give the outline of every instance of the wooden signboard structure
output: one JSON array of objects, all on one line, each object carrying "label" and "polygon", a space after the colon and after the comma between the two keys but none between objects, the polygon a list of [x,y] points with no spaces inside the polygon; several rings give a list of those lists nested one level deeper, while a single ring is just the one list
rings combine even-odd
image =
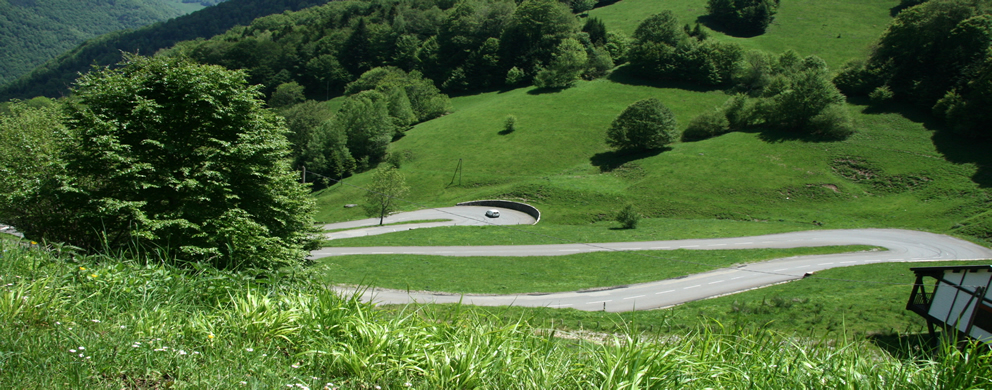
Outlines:
[{"label": "wooden signboard structure", "polygon": [[906,308],[926,318],[930,334],[934,335],[935,327],[939,326],[947,332],[957,332],[959,336],[966,336],[987,343],[992,342],[992,295],[988,292],[992,283],[992,265],[970,265],[962,266],[927,267],[910,268],[916,275],[916,281]]}]

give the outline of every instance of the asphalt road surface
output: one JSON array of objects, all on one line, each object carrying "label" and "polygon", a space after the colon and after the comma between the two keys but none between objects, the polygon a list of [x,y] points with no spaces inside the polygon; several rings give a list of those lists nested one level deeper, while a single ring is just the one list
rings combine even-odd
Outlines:
[{"label": "asphalt road surface", "polygon": [[[475,206],[456,206],[452,207],[420,210],[395,214],[387,217],[383,220],[383,224],[390,224],[407,221],[448,219],[448,221],[440,222],[418,223],[387,226],[379,226],[379,218],[374,218],[324,225],[323,230],[350,229],[336,232],[325,233],[326,239],[338,239],[382,234],[413,229],[446,226],[518,225],[523,224],[534,224],[536,219],[525,213],[507,208]],[[486,211],[491,209],[500,210],[500,218],[490,218],[485,216]]]},{"label": "asphalt road surface", "polygon": [[[590,311],[608,311],[613,312],[661,308],[701,299],[734,293],[803,278],[806,274],[830,268],[885,262],[914,262],[992,259],[992,250],[969,242],[948,236],[923,232],[892,229],[857,229],[853,230],[823,230],[734,238],[639,242],[584,244],[501,246],[382,247],[323,248],[311,253],[312,258],[345,255],[360,255],[411,254],[453,256],[553,256],[595,251],[656,250],[659,257],[664,257],[664,250],[684,249],[699,250],[809,247],[819,246],[866,245],[883,247],[889,250],[785,258],[721,269],[674,279],[639,284],[570,292],[500,295],[458,294],[377,289],[364,292],[364,298],[379,304],[428,303],[462,303],[475,305],[568,308]],[[351,295],[355,290],[339,286],[336,291]],[[907,276],[906,283],[913,283],[911,277]]]}]

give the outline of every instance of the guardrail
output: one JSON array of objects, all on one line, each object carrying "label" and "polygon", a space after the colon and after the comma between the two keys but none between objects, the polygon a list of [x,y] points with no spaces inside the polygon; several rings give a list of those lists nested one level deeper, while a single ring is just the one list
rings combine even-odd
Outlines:
[{"label": "guardrail", "polygon": [[540,211],[535,207],[525,203],[503,200],[477,200],[475,201],[462,202],[455,205],[460,206],[484,206],[499,207],[523,212],[535,218],[535,222],[532,224],[536,224],[540,221],[541,215]]}]

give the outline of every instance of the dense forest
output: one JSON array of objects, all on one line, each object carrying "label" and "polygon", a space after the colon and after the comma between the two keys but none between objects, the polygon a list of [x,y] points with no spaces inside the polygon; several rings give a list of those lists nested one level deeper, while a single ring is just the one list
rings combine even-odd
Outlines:
[{"label": "dense forest", "polygon": [[[297,10],[324,3],[328,0],[230,0],[202,10],[134,30],[117,31],[91,39],[77,46],[81,39],[49,54],[47,58],[57,57],[32,70],[38,63],[30,65],[16,73],[25,75],[16,80],[11,79],[1,82],[0,100],[15,98],[29,98],[40,95],[55,97],[67,94],[68,88],[77,77],[79,72],[85,72],[93,65],[111,65],[121,60],[121,52],[150,54],[184,40],[210,37],[223,32],[234,26],[247,24],[256,18],[289,10]],[[18,40],[8,40],[1,24],[0,27],[0,48]],[[12,62],[4,58],[4,72],[13,69]],[[8,12],[4,9],[0,16],[0,23],[7,19]],[[44,41],[46,38],[32,38],[31,42]],[[0,2],[0,8],[7,6],[8,2]],[[141,24],[163,19],[159,18]]]},{"label": "dense forest", "polygon": [[10,82],[52,58],[73,48],[87,39],[113,31],[139,27],[181,15],[182,11],[175,7],[172,0],[12,0],[0,2],[0,62],[4,63],[0,71],[0,85]]}]

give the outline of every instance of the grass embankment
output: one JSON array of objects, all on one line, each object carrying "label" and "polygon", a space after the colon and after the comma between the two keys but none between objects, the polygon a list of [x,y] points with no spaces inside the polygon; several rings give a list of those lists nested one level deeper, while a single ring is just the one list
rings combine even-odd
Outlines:
[{"label": "grass embankment", "polygon": [[341,299],[310,280],[304,269],[296,277],[267,272],[252,276],[203,269],[184,271],[161,265],[141,265],[129,260],[104,256],[63,258],[2,240],[0,270],[0,384],[25,388],[65,389],[94,388],[231,388],[450,389],[454,388],[585,389],[653,388],[898,388],[915,389],[985,387],[992,385],[988,348],[974,346],[961,352],[950,347],[931,357],[918,353],[899,360],[859,342],[802,340],[754,328],[714,328],[655,340],[621,334],[609,337],[602,343],[557,338],[523,320],[460,308],[453,310],[411,306],[388,314],[356,301]]},{"label": "grass embankment", "polygon": [[875,249],[868,246],[844,246],[808,248],[698,251],[691,250],[598,252],[557,256],[511,257],[455,257],[408,255],[376,256],[338,256],[319,259],[318,263],[325,267],[326,281],[330,283],[357,284],[396,289],[437,291],[457,293],[492,293],[496,294],[573,291],[583,289],[641,283],[668,279],[740,264],[794,256],[828,254]]},{"label": "grass embankment", "polygon": [[821,271],[810,277],[787,283],[716,298],[691,302],[668,309],[621,313],[585,312],[572,309],[528,308],[493,308],[476,307],[471,310],[497,313],[509,317],[522,316],[541,326],[553,326],[566,330],[585,330],[599,332],[615,332],[625,327],[627,323],[635,324],[639,330],[655,334],[676,335],[697,330],[709,323],[718,323],[730,327],[744,327],[757,326],[788,334],[827,339],[845,338],[862,339],[867,335],[881,345],[896,340],[902,335],[927,332],[923,318],[905,309],[916,276],[908,268],[919,267],[988,263],[989,262],[966,262],[887,263],[845,267]]}]

